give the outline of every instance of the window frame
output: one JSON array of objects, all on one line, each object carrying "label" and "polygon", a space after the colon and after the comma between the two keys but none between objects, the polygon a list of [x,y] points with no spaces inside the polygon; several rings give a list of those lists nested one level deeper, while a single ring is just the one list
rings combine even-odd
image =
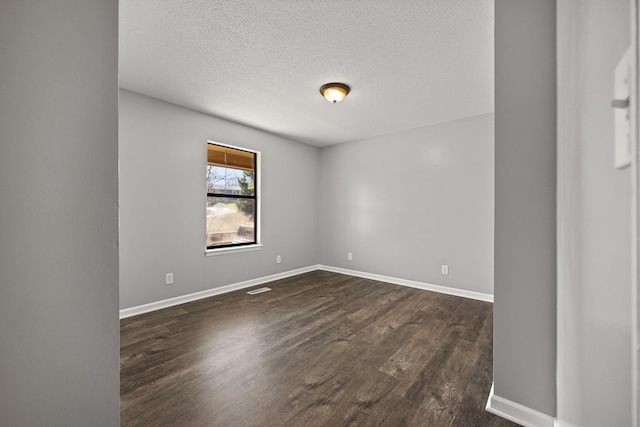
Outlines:
[{"label": "window frame", "polygon": [[[227,197],[254,200],[255,211],[254,218],[254,242],[237,243],[211,246],[207,246],[207,238],[206,215],[205,216],[205,254],[208,256],[257,250],[262,249],[260,220],[261,218],[261,199],[260,195],[261,191],[261,152],[259,151],[210,140],[207,140],[206,150],[207,149],[206,155],[208,156],[208,146],[213,145],[242,151],[250,153],[254,155],[254,196],[224,194],[220,193],[210,193],[205,175],[205,207],[209,197]],[[206,166],[210,165],[207,156]]]}]

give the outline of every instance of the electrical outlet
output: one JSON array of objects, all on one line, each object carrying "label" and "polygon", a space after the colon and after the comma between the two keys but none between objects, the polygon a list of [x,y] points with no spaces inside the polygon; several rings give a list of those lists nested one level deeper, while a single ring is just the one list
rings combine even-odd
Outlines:
[{"label": "electrical outlet", "polygon": [[166,273],[165,276],[165,283],[166,285],[170,285],[174,283],[174,280],[173,273]]},{"label": "electrical outlet", "polygon": [[447,265],[442,265],[441,272],[444,275],[448,275],[449,273],[449,266]]},{"label": "electrical outlet", "polygon": [[349,252],[347,255],[347,258],[350,262],[353,258],[353,257],[352,253]]},{"label": "electrical outlet", "polygon": [[281,255],[277,255],[276,260],[276,261],[278,264],[281,263]]}]

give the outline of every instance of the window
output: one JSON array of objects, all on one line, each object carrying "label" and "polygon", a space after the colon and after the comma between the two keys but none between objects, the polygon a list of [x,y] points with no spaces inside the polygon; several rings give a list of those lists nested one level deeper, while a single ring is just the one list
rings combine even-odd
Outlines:
[{"label": "window", "polygon": [[258,175],[259,153],[247,150],[209,142],[207,146],[207,189],[206,220],[207,250],[258,244]]}]

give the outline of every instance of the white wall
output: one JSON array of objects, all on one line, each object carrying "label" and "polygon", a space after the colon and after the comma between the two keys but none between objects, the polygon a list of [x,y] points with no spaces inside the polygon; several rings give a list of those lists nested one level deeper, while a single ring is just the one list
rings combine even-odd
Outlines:
[{"label": "white wall", "polygon": [[598,426],[631,426],[631,254],[631,178],[630,169],[616,170],[613,166],[613,112],[610,105],[613,94],[613,73],[616,65],[630,44],[630,2],[626,0],[558,0],[559,81],[559,230],[558,349],[558,417],[563,425]]},{"label": "white wall", "polygon": [[[319,149],[124,90],[120,90],[120,305],[122,309],[320,263],[345,268],[489,294],[493,293],[493,115],[489,114]],[[204,217],[203,213],[205,145],[207,139],[262,151],[262,235],[264,247],[261,251],[204,257]],[[174,272],[175,285],[164,286],[165,272]],[[439,270],[442,264],[450,265],[450,274],[444,277]],[[354,253],[354,261],[346,261],[347,251]],[[277,254],[282,255],[282,264],[274,263]]]},{"label": "white wall", "polygon": [[[318,175],[319,149],[127,91],[121,89],[119,114],[120,184],[120,304],[121,309],[317,264],[318,260]],[[212,140],[262,152],[261,192],[262,202],[262,250],[205,257],[205,200],[206,140]],[[175,283],[169,287],[164,284],[165,272],[173,272]],[[276,255],[282,255],[282,264],[276,264]]]},{"label": "white wall", "polygon": [[[488,294],[493,294],[493,181],[494,115],[488,114],[323,148],[321,152],[320,173],[321,179],[320,202],[320,260],[322,264]],[[441,274],[441,264],[449,264],[450,274],[446,276]],[[347,252],[353,253],[353,261],[347,261]]]},{"label": "white wall", "polygon": [[0,396],[0,426],[117,426],[119,421],[119,357],[117,213],[117,96],[118,0],[69,0],[52,2],[42,1],[5,0],[0,3]]},{"label": "white wall", "polygon": [[556,93],[555,0],[495,0],[495,103],[495,283],[494,306],[494,394],[549,416],[555,416],[556,406],[555,368],[556,356]]}]

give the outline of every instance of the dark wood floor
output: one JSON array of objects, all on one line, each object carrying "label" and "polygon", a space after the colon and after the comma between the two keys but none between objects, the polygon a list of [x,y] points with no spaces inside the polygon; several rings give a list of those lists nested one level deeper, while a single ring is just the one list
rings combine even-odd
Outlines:
[{"label": "dark wood floor", "polygon": [[316,271],[268,284],[272,291],[254,296],[239,291],[121,320],[121,426],[512,426],[516,425],[483,411],[492,381],[492,304],[322,271]]}]

